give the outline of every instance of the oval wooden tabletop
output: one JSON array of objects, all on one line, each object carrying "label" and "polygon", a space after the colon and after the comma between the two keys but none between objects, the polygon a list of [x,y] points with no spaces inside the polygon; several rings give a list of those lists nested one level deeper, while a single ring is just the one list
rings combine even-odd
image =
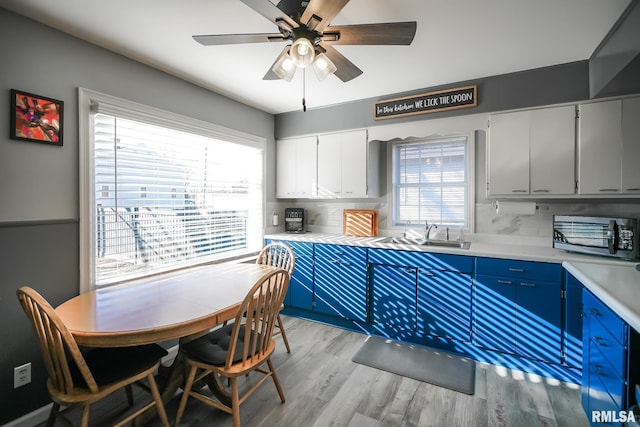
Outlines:
[{"label": "oval wooden tabletop", "polygon": [[238,307],[250,288],[265,274],[272,271],[275,267],[253,264],[217,264],[208,266],[191,268],[158,277],[144,279],[123,285],[116,285],[82,294],[71,299],[58,306],[56,310],[78,343],[83,346],[100,347],[128,346],[159,342],[188,336],[208,329],[234,317]]}]

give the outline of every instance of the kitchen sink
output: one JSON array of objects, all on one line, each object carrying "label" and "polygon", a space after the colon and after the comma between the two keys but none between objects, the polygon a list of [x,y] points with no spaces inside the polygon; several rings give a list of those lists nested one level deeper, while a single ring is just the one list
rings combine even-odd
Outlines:
[{"label": "kitchen sink", "polygon": [[471,242],[467,241],[455,240],[446,240],[432,239],[428,240],[416,239],[405,237],[389,237],[378,242],[382,243],[388,243],[406,245],[431,246],[442,247],[446,247],[464,249],[470,249]]}]

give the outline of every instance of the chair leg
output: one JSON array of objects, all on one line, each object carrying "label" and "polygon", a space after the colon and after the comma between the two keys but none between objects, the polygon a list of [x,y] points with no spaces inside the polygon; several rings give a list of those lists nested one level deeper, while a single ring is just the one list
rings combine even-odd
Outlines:
[{"label": "chair leg", "polygon": [[134,403],[133,397],[133,393],[131,384],[130,384],[125,387],[129,407],[132,407]]},{"label": "chair leg", "polygon": [[185,409],[188,398],[196,375],[197,367],[191,366],[186,382],[183,389],[183,394],[181,398],[175,421],[175,427],[178,427],[182,416]]},{"label": "chair leg", "polygon": [[230,377],[231,383],[232,410],[233,422],[233,427],[240,427],[240,420],[239,405],[240,407],[239,395],[237,377]]},{"label": "chair leg", "polygon": [[58,414],[60,408],[60,404],[54,402],[50,412],[46,427],[53,427]]},{"label": "chair leg", "polygon": [[287,353],[291,353],[290,348],[283,324],[280,314],[278,314],[277,319],[277,326],[280,330],[281,335],[287,351]]},{"label": "chair leg", "polygon": [[90,406],[88,404],[83,407],[83,410],[81,422],[81,427],[87,427],[89,426]]},{"label": "chair leg", "polygon": [[268,367],[271,373],[271,376],[273,380],[277,390],[282,403],[285,403],[285,396],[284,394],[273,364],[270,357],[267,360]]},{"label": "chair leg", "polygon": [[151,393],[156,404],[157,411],[160,418],[164,427],[170,427],[170,426],[162,398],[159,391],[156,381],[152,373],[148,377],[148,382]]}]

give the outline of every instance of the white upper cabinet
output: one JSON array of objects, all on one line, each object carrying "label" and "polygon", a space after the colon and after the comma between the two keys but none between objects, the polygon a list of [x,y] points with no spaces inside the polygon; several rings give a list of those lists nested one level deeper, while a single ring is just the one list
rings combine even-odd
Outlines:
[{"label": "white upper cabinet", "polygon": [[489,196],[502,195],[529,195],[529,131],[530,111],[525,111],[499,114],[490,116],[488,151],[488,192]]},{"label": "white upper cabinet", "polygon": [[539,197],[565,195],[573,195],[575,191],[575,106],[563,106],[532,110],[498,114],[490,116],[488,151],[488,196],[535,196]]},{"label": "white upper cabinet", "polygon": [[353,131],[333,134],[319,135],[318,140],[318,197],[325,198],[354,198],[377,197],[377,166],[378,158],[376,149],[371,149],[367,140],[367,134],[366,130]]},{"label": "white upper cabinet", "polygon": [[276,194],[278,198],[311,198],[316,196],[317,180],[317,137],[307,137],[278,140],[276,144],[277,156],[276,181]]},{"label": "white upper cabinet", "polygon": [[579,194],[598,195],[617,194],[621,193],[622,122],[622,100],[599,102],[580,105],[579,132]]},{"label": "white upper cabinet", "polygon": [[580,105],[579,179],[579,193],[587,195],[640,195],[640,169],[638,165],[640,158],[640,98],[628,98]]},{"label": "white upper cabinet", "polygon": [[576,180],[575,169],[576,135],[576,116],[575,105],[532,110],[530,126],[530,194],[535,195],[575,195]]},{"label": "white upper cabinet", "polygon": [[622,136],[623,140],[622,153],[622,185],[621,189],[624,194],[635,194],[640,196],[640,98],[630,98],[622,100]]}]

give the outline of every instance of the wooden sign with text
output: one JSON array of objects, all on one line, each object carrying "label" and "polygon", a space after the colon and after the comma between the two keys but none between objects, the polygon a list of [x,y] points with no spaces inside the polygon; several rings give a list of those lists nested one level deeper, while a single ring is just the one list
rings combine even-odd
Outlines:
[{"label": "wooden sign with text", "polygon": [[375,120],[394,118],[411,115],[422,114],[477,106],[477,85],[469,86],[421,94],[377,102],[374,105],[374,116]]}]

